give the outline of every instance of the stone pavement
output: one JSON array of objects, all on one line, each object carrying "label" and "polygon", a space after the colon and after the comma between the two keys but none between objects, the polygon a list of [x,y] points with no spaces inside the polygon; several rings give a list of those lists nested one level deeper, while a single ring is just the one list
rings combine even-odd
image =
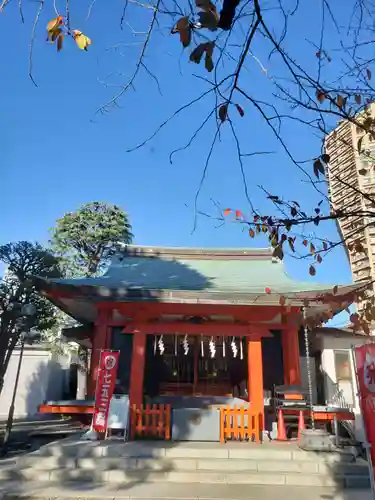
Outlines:
[{"label": "stone pavement", "polygon": [[291,500],[374,500],[370,491],[347,490],[339,491],[328,488],[294,487],[286,486],[269,486],[214,484],[197,483],[193,484],[142,484],[114,486],[108,485],[104,487],[99,485],[74,483],[68,486],[65,484],[63,489],[46,484],[24,483],[2,483],[0,487],[0,500],[22,499],[27,500],[82,500],[86,499],[119,500],[131,499],[138,500],[278,500],[281,496]]}]

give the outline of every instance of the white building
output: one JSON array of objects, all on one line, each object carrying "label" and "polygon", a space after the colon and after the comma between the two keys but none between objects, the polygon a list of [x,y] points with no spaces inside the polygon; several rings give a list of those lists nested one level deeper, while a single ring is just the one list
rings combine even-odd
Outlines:
[{"label": "white building", "polygon": [[[39,406],[46,400],[55,399],[62,399],[67,391],[69,383],[69,377],[70,357],[53,354],[48,348],[42,345],[25,345],[24,356],[22,362],[15,404],[15,418],[20,418],[33,417],[37,415]],[[15,384],[16,375],[19,361],[20,349],[16,347],[12,354],[5,377],[3,390],[0,395],[0,419],[6,419],[10,407]]]},{"label": "white building", "polygon": [[357,440],[363,442],[364,440],[364,431],[358,395],[358,388],[353,357],[351,352],[352,347],[362,345],[373,341],[371,337],[359,334],[355,335],[350,329],[328,328],[317,328],[314,332],[314,346],[317,369],[317,382],[318,390],[323,392],[326,404],[330,404],[352,408],[355,415],[355,421],[352,426],[353,432]]}]

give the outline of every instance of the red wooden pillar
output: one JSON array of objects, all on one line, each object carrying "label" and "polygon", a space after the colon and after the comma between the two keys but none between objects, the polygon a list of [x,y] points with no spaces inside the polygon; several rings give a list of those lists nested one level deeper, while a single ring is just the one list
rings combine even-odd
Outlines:
[{"label": "red wooden pillar", "polygon": [[109,329],[108,325],[111,312],[108,310],[99,310],[97,319],[95,323],[92,339],[92,347],[90,369],[88,376],[87,393],[89,397],[93,398],[95,394],[96,383],[99,366],[100,356],[101,349],[111,348],[107,343],[109,339],[108,331]]},{"label": "red wooden pillar", "polygon": [[282,331],[282,344],[283,354],[284,376],[284,383],[288,385],[295,385],[299,386],[301,384],[300,363],[299,341],[298,332],[298,328],[290,328]]},{"label": "red wooden pillar", "polygon": [[248,342],[248,388],[250,404],[251,408],[260,415],[260,423],[261,429],[264,429],[264,401],[263,378],[262,348],[261,338],[259,337],[252,339],[250,338]]},{"label": "red wooden pillar", "polygon": [[129,397],[131,408],[133,405],[140,406],[143,402],[143,389],[144,373],[146,350],[146,334],[140,330],[134,332],[132,354],[130,378],[130,386]]}]

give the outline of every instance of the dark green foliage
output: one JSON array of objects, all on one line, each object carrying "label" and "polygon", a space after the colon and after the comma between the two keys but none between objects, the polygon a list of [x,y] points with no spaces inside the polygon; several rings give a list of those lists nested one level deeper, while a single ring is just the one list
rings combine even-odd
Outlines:
[{"label": "dark green foliage", "polygon": [[127,215],[119,206],[98,202],[90,202],[72,213],[68,213],[56,221],[56,226],[52,230],[52,236],[51,243],[53,251],[62,258],[68,275],[75,276],[79,275],[92,276],[101,272],[116,250],[116,243],[130,243],[133,237],[130,224]]},{"label": "dark green foliage", "polygon": [[6,372],[12,352],[18,341],[21,333],[29,326],[25,324],[25,319],[20,313],[23,304],[33,304],[36,309],[36,315],[30,320],[37,331],[42,332],[54,326],[56,319],[55,310],[51,303],[37,293],[30,278],[34,275],[49,278],[57,278],[62,276],[58,260],[40,245],[24,241],[0,246],[0,261],[6,265],[6,272],[0,282],[0,393],[2,388],[4,376]]}]

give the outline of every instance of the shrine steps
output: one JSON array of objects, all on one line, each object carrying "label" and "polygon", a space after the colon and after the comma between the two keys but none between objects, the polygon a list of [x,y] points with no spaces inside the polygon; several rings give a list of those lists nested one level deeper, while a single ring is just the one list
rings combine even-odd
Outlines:
[{"label": "shrine steps", "polygon": [[74,481],[93,484],[185,483],[275,485],[326,487],[342,489],[347,488],[369,488],[368,464],[364,460],[356,458],[352,453],[337,452],[325,453],[303,452],[294,444],[271,444],[258,445],[246,443],[229,443],[225,445],[214,443],[122,443],[118,442],[100,443],[75,442],[69,441],[47,446],[18,460],[15,467],[0,469],[0,480],[25,481],[46,481],[55,485],[63,485]]}]

